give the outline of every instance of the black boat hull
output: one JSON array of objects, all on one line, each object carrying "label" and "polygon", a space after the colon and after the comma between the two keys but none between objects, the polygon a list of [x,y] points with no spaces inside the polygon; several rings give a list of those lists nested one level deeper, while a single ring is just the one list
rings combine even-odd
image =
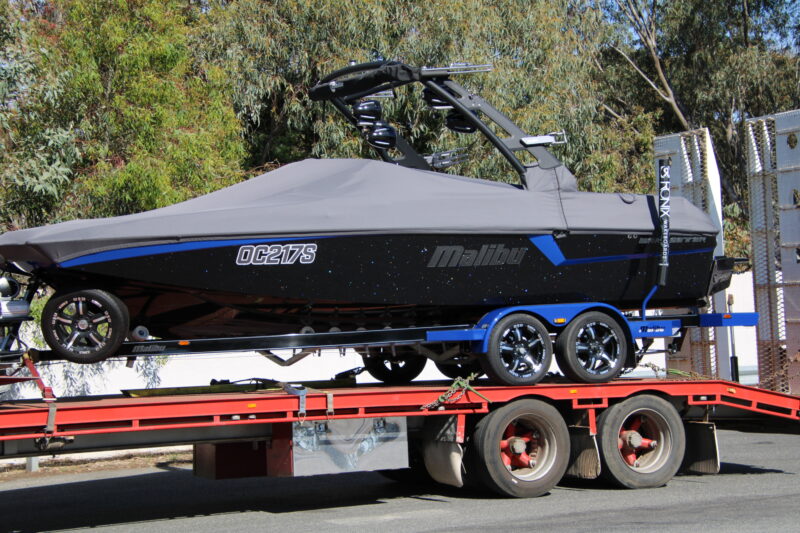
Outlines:
[{"label": "black boat hull", "polygon": [[[653,234],[584,234],[562,236],[446,234],[352,235],[200,241],[124,248],[77,258],[36,273],[55,289],[100,288],[116,294],[130,310],[131,326],[144,325],[158,337],[193,337],[297,332],[305,326],[320,331],[332,328],[348,329],[469,322],[491,309],[504,306],[597,301],[623,308],[638,308],[656,283],[659,244]],[[693,306],[710,293],[715,240],[714,236],[679,234],[671,237],[671,258],[668,284],[656,291],[650,305],[658,307]]]}]

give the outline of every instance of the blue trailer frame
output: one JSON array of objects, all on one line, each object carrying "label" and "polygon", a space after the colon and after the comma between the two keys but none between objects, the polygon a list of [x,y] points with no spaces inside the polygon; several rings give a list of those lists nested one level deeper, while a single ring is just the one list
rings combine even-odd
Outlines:
[{"label": "blue trailer frame", "polygon": [[[577,316],[592,311],[602,311],[617,319],[623,327],[629,342],[640,339],[671,338],[679,336],[686,327],[713,327],[756,326],[758,319],[758,313],[699,313],[669,316],[651,316],[641,315],[635,318],[629,317],[617,308],[603,303],[592,302],[588,303],[558,304],[504,307],[492,311],[483,316],[474,327],[461,329],[440,329],[428,331],[425,340],[430,343],[443,342],[469,342],[474,353],[486,354],[489,348],[489,337],[495,325],[505,317],[515,313],[529,314],[548,325],[552,332],[558,333]],[[635,366],[635,353],[633,349],[629,354],[628,364]]]}]

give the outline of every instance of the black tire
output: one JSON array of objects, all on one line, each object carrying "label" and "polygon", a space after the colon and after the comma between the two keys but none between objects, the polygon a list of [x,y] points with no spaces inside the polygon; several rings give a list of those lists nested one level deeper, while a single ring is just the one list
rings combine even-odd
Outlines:
[{"label": "black tire", "polygon": [[480,360],[476,359],[453,362],[435,362],[437,369],[446,377],[452,379],[461,378],[465,378],[473,374],[482,375],[483,371]]},{"label": "black tire", "polygon": [[54,294],[44,306],[41,323],[43,336],[48,345],[59,355],[68,361],[78,363],[95,363],[114,355],[125,338],[129,328],[129,319],[127,307],[114,295],[102,290],[88,289]]},{"label": "black tire", "polygon": [[520,312],[505,317],[494,326],[490,335],[487,354],[481,358],[481,364],[484,371],[494,382],[508,386],[531,385],[539,382],[547,373],[551,364],[553,355],[553,347],[547,330],[541,322],[532,316]]},{"label": "black tire", "polygon": [[663,486],[677,473],[683,461],[686,443],[683,423],[676,409],[664,399],[650,395],[640,395],[611,406],[602,413],[598,420],[599,445],[602,464],[602,476],[623,488],[649,488]]},{"label": "black tire", "polygon": [[[485,487],[502,495],[516,497],[535,497],[546,493],[560,481],[567,469],[570,453],[570,442],[568,430],[563,418],[554,407],[540,400],[526,399],[515,401],[492,412],[479,421],[473,434],[472,444],[474,451],[472,465],[479,479]],[[532,466],[523,466],[531,461],[535,461]]]},{"label": "black tire", "polygon": [[411,348],[406,346],[397,346],[393,349],[389,346],[368,347],[366,354],[362,354],[365,368],[370,375],[384,383],[394,385],[407,384],[417,377],[423,370],[427,362],[426,358],[419,355]]},{"label": "black tire", "polygon": [[555,349],[558,366],[565,376],[573,381],[589,383],[601,383],[610,381],[618,376],[624,368],[628,351],[628,342],[622,327],[616,319],[605,313],[599,312],[588,312],[573,319],[557,337]]}]

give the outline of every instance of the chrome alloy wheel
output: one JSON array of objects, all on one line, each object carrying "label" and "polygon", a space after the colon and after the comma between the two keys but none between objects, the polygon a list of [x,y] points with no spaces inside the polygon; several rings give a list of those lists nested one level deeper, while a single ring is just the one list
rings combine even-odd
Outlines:
[{"label": "chrome alloy wheel", "polygon": [[508,373],[519,378],[527,378],[540,372],[547,357],[547,349],[540,332],[530,324],[517,323],[511,325],[503,331],[500,337],[500,353],[502,361]]},{"label": "chrome alloy wheel", "polygon": [[98,300],[81,296],[76,296],[61,303],[54,314],[50,317],[51,327],[58,344],[66,350],[87,354],[97,352],[107,345],[113,334],[111,314]]},{"label": "chrome alloy wheel", "polygon": [[589,374],[602,375],[612,372],[618,365],[620,356],[620,340],[614,330],[608,324],[598,321],[586,323],[578,332],[575,345],[578,362]]}]

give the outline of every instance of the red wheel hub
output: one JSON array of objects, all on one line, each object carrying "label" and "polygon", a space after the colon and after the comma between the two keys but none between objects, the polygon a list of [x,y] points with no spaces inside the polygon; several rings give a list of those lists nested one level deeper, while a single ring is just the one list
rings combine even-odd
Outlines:
[{"label": "red wheel hub", "polygon": [[618,447],[623,458],[628,465],[634,467],[639,467],[639,458],[644,454],[656,448],[659,443],[655,440],[651,440],[641,435],[640,430],[644,420],[644,416],[638,416],[630,419],[621,427],[618,442]]},{"label": "red wheel hub", "polygon": [[[505,466],[510,469],[517,468],[532,468],[536,462],[536,455],[535,451],[538,446],[537,435],[535,432],[511,422],[505,430],[503,438],[500,442],[500,448],[501,458]],[[533,453],[528,453],[530,449]]]}]

